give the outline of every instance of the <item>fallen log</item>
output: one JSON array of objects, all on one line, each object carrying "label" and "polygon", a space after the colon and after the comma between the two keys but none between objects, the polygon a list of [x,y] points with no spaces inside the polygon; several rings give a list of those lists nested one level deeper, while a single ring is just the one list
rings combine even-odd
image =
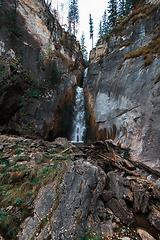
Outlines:
[{"label": "fallen log", "polygon": [[128,160],[137,167],[143,169],[144,169],[149,172],[158,177],[159,179],[160,175],[160,171],[153,169],[147,165],[141,162],[136,162],[132,160]]},{"label": "fallen log", "polygon": [[115,160],[114,160],[107,156],[100,154],[97,155],[110,163],[114,166],[122,170],[131,175],[138,177],[141,176],[139,174],[127,169],[127,168],[124,167],[116,163]]}]

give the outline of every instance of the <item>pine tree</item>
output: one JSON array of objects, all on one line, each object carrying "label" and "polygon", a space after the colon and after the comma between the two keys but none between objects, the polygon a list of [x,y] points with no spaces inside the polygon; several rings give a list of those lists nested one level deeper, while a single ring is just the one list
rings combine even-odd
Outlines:
[{"label": "pine tree", "polygon": [[106,10],[105,10],[103,15],[102,18],[102,31],[103,35],[104,35],[108,34],[109,30],[108,22]]},{"label": "pine tree", "polygon": [[79,21],[79,13],[78,4],[78,0],[72,0],[69,7],[68,20],[69,28],[69,32],[71,35],[72,27],[73,25],[73,33],[75,36],[76,32],[76,25]]},{"label": "pine tree", "polygon": [[125,9],[126,5],[126,1],[124,0],[119,0],[119,9],[118,14],[119,18],[122,18],[126,16],[126,7]]},{"label": "pine tree", "polygon": [[103,34],[102,25],[102,21],[100,20],[98,34],[98,38],[102,38]]},{"label": "pine tree", "polygon": [[94,33],[93,25],[93,21],[91,15],[92,14],[89,14],[89,18],[90,32],[90,39],[92,39],[92,49],[93,47],[93,31]]},{"label": "pine tree", "polygon": [[115,25],[116,27],[116,22],[118,14],[117,13],[117,0],[110,0],[109,3],[108,11],[109,13],[108,19],[109,23],[109,25],[112,29]]},{"label": "pine tree", "polygon": [[87,63],[88,58],[88,54],[87,49],[85,45],[85,36],[83,31],[81,38],[81,49],[83,56],[84,59]]},{"label": "pine tree", "polygon": [[130,13],[133,6],[132,4],[132,0],[126,0],[125,5],[125,16],[126,16]]}]

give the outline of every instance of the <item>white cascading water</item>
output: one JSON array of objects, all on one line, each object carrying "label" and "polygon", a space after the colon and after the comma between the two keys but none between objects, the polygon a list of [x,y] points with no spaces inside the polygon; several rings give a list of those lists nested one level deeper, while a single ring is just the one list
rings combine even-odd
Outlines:
[{"label": "white cascading water", "polygon": [[[78,143],[83,143],[84,141],[84,136],[86,128],[85,110],[85,103],[84,92],[82,87],[77,86],[76,89],[75,102],[73,114],[73,128],[71,138],[71,142]],[[85,68],[84,76],[84,80],[86,79],[87,71]],[[84,84],[83,85],[84,87]]]}]

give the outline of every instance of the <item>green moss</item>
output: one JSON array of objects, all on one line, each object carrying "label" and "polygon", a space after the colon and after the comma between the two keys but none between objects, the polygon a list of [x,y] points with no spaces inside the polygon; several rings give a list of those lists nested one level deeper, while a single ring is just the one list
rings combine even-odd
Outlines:
[{"label": "green moss", "polygon": [[86,231],[84,235],[77,240],[102,240],[102,237],[100,235],[93,231],[87,230],[89,231]]},{"label": "green moss", "polygon": [[14,239],[13,236],[15,235],[16,231],[16,226],[13,225],[14,220],[13,219],[12,215],[2,210],[0,210],[0,232],[3,233],[4,238],[5,240]]},{"label": "green moss", "polygon": [[135,51],[125,55],[124,60],[131,58],[135,58],[141,56],[143,56],[144,62],[144,67],[148,66],[154,59],[155,58],[154,54],[159,54],[160,52],[160,32],[158,35],[154,37],[152,42],[151,42],[147,45],[143,47],[142,47]]},{"label": "green moss", "polygon": [[[16,239],[17,234],[20,230],[20,224],[28,217],[33,215],[33,211],[32,204],[38,193],[40,188],[54,181],[56,177],[56,183],[54,187],[56,195],[53,207],[51,213],[47,217],[47,221],[51,218],[52,212],[58,207],[61,196],[58,191],[61,183],[62,183],[64,174],[66,170],[65,162],[70,161],[69,154],[71,149],[62,147],[54,149],[53,147],[47,147],[46,153],[47,154],[43,156],[45,164],[40,162],[33,165],[33,169],[22,163],[18,166],[17,161],[22,160],[19,156],[14,156],[14,161],[7,160],[7,165],[4,158],[4,152],[10,152],[10,156],[12,156],[20,152],[21,148],[25,148],[29,153],[30,151],[31,140],[17,143],[6,139],[7,146],[6,144],[5,149],[0,155],[0,163],[4,165],[0,165],[0,209],[5,211],[1,211],[0,218],[0,234],[6,239]],[[46,219],[41,219],[39,229],[39,233],[46,223]],[[58,172],[58,163],[64,161],[64,167]],[[32,202],[28,204],[28,199],[32,199]],[[11,210],[5,210],[10,206],[12,206]],[[56,154],[60,153],[59,158]],[[53,153],[49,153],[50,150]]]},{"label": "green moss", "polygon": [[144,62],[144,67],[148,66],[150,64],[154,61],[154,57],[149,55]]}]

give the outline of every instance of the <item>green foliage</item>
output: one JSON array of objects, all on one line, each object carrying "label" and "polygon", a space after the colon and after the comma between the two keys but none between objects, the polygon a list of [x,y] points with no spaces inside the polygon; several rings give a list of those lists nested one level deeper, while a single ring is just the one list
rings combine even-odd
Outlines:
[{"label": "green foliage", "polygon": [[103,36],[109,33],[109,23],[108,23],[106,10],[105,10],[103,15],[102,18],[102,32]]},{"label": "green foliage", "polygon": [[148,55],[145,61],[144,62],[144,67],[148,66],[150,64],[154,61],[155,58],[152,56]]},{"label": "green foliage", "polygon": [[85,45],[85,36],[83,31],[81,38],[81,49],[83,56],[84,59],[87,63],[88,58],[88,54],[87,49]]},{"label": "green foliage", "polygon": [[39,97],[39,93],[36,91],[38,90],[30,89],[26,91],[28,92],[26,93],[30,96],[28,97],[38,98]]},{"label": "green foliage", "polygon": [[15,202],[16,205],[22,204],[20,203],[24,201],[20,198],[18,198]]},{"label": "green foliage", "polygon": [[142,47],[135,51],[125,55],[124,60],[126,59],[140,57],[138,56],[143,56],[143,59],[145,59],[144,63],[144,67],[148,66],[152,61],[153,63],[154,58],[155,58],[154,54],[158,54],[159,56],[160,50],[160,32],[158,35],[154,37],[152,42],[151,42],[147,45],[143,47]]},{"label": "green foliage", "polygon": [[93,31],[94,33],[93,26],[93,20],[91,14],[89,14],[89,18],[90,32],[90,39],[94,38],[93,37]]},{"label": "green foliage", "polygon": [[92,49],[93,47],[93,34],[94,30],[93,25],[93,20],[91,14],[89,14],[89,19],[90,33],[90,39],[92,39]]},{"label": "green foliage", "polygon": [[102,21],[100,20],[98,33],[98,37],[101,38],[102,38],[103,34],[102,25]]},{"label": "green foliage", "polygon": [[73,30],[73,35],[77,34],[76,33],[76,25],[79,21],[79,13],[78,4],[78,0],[71,0],[69,8],[68,18],[69,30],[70,36],[72,32],[72,28]]},{"label": "green foliage", "polygon": [[14,159],[15,164],[16,162],[25,161],[29,161],[30,159],[30,157],[28,156],[16,156]]},{"label": "green foliage", "polygon": [[[1,208],[0,215],[0,233],[6,240],[11,239],[16,239],[17,231],[18,233],[20,223],[27,217],[31,214],[29,209],[28,211],[28,207],[26,204],[26,197],[31,196],[36,196],[40,187],[49,183],[53,181],[53,180],[57,174],[57,166],[59,162],[56,158],[53,165],[45,166],[40,165],[35,168],[31,169],[27,169],[26,165],[14,165],[14,162],[6,167],[0,167],[0,204]],[[57,189],[57,195],[59,186],[62,181],[64,172],[66,171],[64,167],[59,173],[58,177],[58,181],[56,189]],[[15,218],[15,208],[18,208],[21,212],[21,220]],[[1,210],[12,205],[14,209],[13,212],[6,212]],[[43,219],[40,224],[40,228],[44,226],[47,220]],[[57,198],[56,207],[59,203],[60,197],[58,194]],[[19,147],[17,144],[17,148]]]},{"label": "green foliage", "polygon": [[111,29],[112,28],[116,26],[116,21],[118,16],[117,7],[117,0],[110,0],[109,3],[108,11],[109,13],[108,19],[108,23]]},{"label": "green foliage", "polygon": [[61,45],[62,45],[70,51],[73,52],[75,51],[76,41],[76,37],[73,35],[69,35],[69,34],[68,32],[64,32],[60,40]]},{"label": "green foliage", "polygon": [[102,237],[96,233],[92,231],[88,230],[89,231],[85,231],[87,232],[80,238],[77,240],[102,240]]},{"label": "green foliage", "polygon": [[12,238],[16,231],[15,230],[15,226],[12,225],[14,224],[10,224],[14,222],[13,218],[12,218],[11,214],[4,212],[6,211],[0,210],[0,232],[2,232],[5,237],[4,239],[7,240],[13,239]]},{"label": "green foliage", "polygon": [[118,16],[121,17],[127,16],[126,15],[126,5],[125,7],[126,3],[125,0],[119,0],[119,5]]},{"label": "green foliage", "polygon": [[0,156],[0,164],[4,164],[9,165],[9,160],[4,158],[1,158]]}]

